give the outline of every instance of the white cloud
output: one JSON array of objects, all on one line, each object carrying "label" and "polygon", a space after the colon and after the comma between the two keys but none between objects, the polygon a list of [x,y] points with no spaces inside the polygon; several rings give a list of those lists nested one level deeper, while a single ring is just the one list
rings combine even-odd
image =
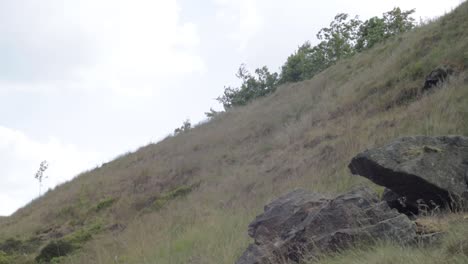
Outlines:
[{"label": "white cloud", "polygon": [[6,43],[6,48],[0,51],[0,57],[4,58],[0,64],[0,77],[1,83],[0,90],[15,89],[48,91],[53,90],[76,89],[90,92],[104,90],[122,95],[146,95],[160,88],[165,81],[176,75],[205,71],[204,62],[196,52],[200,42],[196,24],[181,21],[179,15],[180,11],[176,0],[137,0],[133,1],[119,0],[106,0],[96,1],[92,0],[72,1],[50,0],[37,2],[33,0],[0,2],[0,41]]},{"label": "white cloud", "polygon": [[20,131],[0,126],[0,161],[1,175],[0,198],[2,202],[0,208],[0,215],[7,215],[12,213],[16,209],[31,200],[38,195],[39,187],[38,183],[34,176],[42,160],[47,160],[50,165],[45,175],[49,177],[43,181],[43,190],[46,190],[66,181],[77,175],[85,168],[90,168],[102,160],[101,154],[81,150],[72,145],[62,143],[56,139],[50,139],[45,142],[36,141]]},{"label": "white cloud", "polygon": [[106,37],[102,39],[105,49],[102,53],[101,59],[97,62],[95,70],[83,72],[83,78],[89,78],[92,83],[103,83],[102,87],[107,87],[125,95],[134,94],[141,94],[145,95],[157,88],[163,80],[169,78],[175,74],[184,74],[196,71],[203,71],[204,67],[202,59],[194,52],[200,42],[196,26],[189,23],[179,23],[179,9],[176,2],[172,0],[160,1],[141,0],[139,1],[110,1],[109,5],[114,4],[117,10],[113,15],[106,16],[104,21],[102,16],[95,17],[95,24],[106,27]]},{"label": "white cloud", "polygon": [[218,5],[217,18],[228,26],[233,29],[227,34],[231,39],[237,42],[239,50],[242,51],[246,49],[249,42],[262,28],[264,24],[264,20],[259,11],[258,6],[258,0],[213,0]]}]

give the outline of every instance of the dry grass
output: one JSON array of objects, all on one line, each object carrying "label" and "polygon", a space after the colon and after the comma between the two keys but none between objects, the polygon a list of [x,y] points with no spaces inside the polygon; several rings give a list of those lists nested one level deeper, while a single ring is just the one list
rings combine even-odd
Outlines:
[{"label": "dry grass", "polygon": [[[329,193],[339,193],[359,183],[371,184],[363,178],[349,175],[347,164],[355,154],[367,148],[383,144],[396,137],[419,134],[423,135],[468,134],[468,72],[463,71],[441,87],[427,94],[416,93],[416,98],[408,91],[423,86],[424,75],[440,64],[447,62],[467,67],[468,59],[462,56],[468,49],[468,4],[465,3],[452,14],[342,62],[308,81],[284,86],[270,96],[224,114],[187,132],[122,156],[109,163],[85,173],[31,203],[7,219],[0,219],[0,241],[10,237],[30,238],[38,235],[50,240],[51,230],[68,233],[101,221],[105,227],[74,254],[61,260],[65,263],[195,263],[205,264],[233,263],[250,241],[246,233],[248,224],[269,200],[296,187]],[[399,263],[379,261],[383,254],[394,252],[396,260],[414,258],[408,263],[424,263],[431,255],[435,260],[440,251],[420,251],[384,244],[370,251],[364,250],[352,253],[356,263]],[[161,210],[148,210],[152,202],[179,187],[197,185],[190,194],[170,200]],[[94,210],[103,199],[113,199],[113,204],[102,210]],[[323,263],[341,263],[338,259]],[[465,223],[460,229],[468,230]],[[358,262],[362,255],[366,261]]]},{"label": "dry grass", "polygon": [[429,246],[403,246],[394,244],[387,242],[382,242],[375,246],[364,248],[356,248],[339,253],[316,262],[318,264],[337,264],[341,263],[358,264],[364,263],[383,264],[403,263],[418,264],[422,263],[433,264],[461,264],[468,263],[468,221],[464,220],[462,215],[453,214],[448,216],[433,218],[427,218],[423,221],[432,225],[435,224],[439,227],[443,227],[446,233],[439,243]]}]

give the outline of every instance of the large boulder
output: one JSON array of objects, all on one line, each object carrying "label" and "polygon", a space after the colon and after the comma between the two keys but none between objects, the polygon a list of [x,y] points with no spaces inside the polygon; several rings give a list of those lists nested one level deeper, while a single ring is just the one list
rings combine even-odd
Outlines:
[{"label": "large boulder", "polygon": [[268,205],[264,209],[264,213],[258,216],[249,226],[249,234],[255,241],[246,250],[235,264],[252,264],[281,263],[289,261],[298,262],[304,258],[315,258],[326,253],[343,249],[359,243],[370,243],[383,239],[389,239],[404,243],[412,242],[416,237],[416,226],[407,216],[389,208],[387,203],[379,201],[378,196],[368,188],[360,187],[333,199],[329,199],[321,195],[301,190],[297,190],[279,198]]},{"label": "large boulder", "polygon": [[397,139],[391,143],[382,147],[371,149],[359,154],[353,158],[349,166],[352,173],[366,177],[375,183],[386,187],[392,191],[384,199],[391,202],[397,200],[410,210],[417,211],[447,208],[453,210],[465,209],[468,196],[468,138],[460,136],[445,136],[437,137],[415,136]]}]

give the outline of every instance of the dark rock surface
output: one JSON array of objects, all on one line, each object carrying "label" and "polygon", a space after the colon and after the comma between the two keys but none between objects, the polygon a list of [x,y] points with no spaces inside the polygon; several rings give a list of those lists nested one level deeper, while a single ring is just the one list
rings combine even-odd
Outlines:
[{"label": "dark rock surface", "polygon": [[392,208],[396,209],[400,212],[410,216],[418,214],[418,208],[412,206],[406,202],[406,197],[403,197],[399,195],[391,190],[387,188],[385,188],[382,197],[382,201],[386,201],[390,208]]},{"label": "dark rock surface", "polygon": [[385,201],[390,207],[398,210],[398,212],[411,216],[417,215],[418,213],[419,208],[414,206],[406,201],[407,198],[405,196],[401,196],[393,191],[387,188],[385,188],[385,189],[382,196],[382,201]]},{"label": "dark rock surface", "polygon": [[307,216],[310,212],[320,210],[323,205],[330,201],[326,197],[320,194],[309,192],[303,189],[299,189],[282,196],[264,207],[264,214],[257,216],[255,220],[248,226],[248,235],[255,239],[255,244],[262,244],[273,241],[278,238],[286,236],[289,231],[288,228],[294,226],[298,226]]},{"label": "dark rock surface", "polygon": [[386,202],[379,201],[378,196],[368,188],[362,187],[348,192],[333,199],[328,199],[321,195],[301,190],[294,191],[277,199],[264,208],[264,213],[258,216],[249,226],[249,234],[255,241],[246,250],[236,263],[243,264],[284,263],[280,261],[290,261],[297,262],[304,257],[312,258],[331,251],[336,251],[360,243],[371,243],[380,239],[389,239],[404,243],[412,242],[416,237],[416,226],[407,216],[389,208]]},{"label": "dark rock surface", "polygon": [[447,65],[442,65],[433,70],[430,74],[426,76],[425,81],[423,88],[423,91],[426,90],[430,89],[435,86],[445,81],[448,77],[448,76],[453,74],[454,72],[453,68]]},{"label": "dark rock surface", "polygon": [[[468,194],[468,138],[460,136],[450,136],[434,137],[417,136],[400,138],[385,146],[366,151],[353,158],[349,166],[352,173],[361,175],[382,186],[386,187],[398,195],[406,204],[407,208],[415,208],[421,210],[430,210],[436,208],[448,208],[454,210],[459,210],[466,207],[466,198]],[[386,197],[386,201],[396,198]]]}]

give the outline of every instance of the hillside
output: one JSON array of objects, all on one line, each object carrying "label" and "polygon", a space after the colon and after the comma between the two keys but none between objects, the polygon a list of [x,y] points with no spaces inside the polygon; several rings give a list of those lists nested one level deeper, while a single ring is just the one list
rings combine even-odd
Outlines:
[{"label": "hillside", "polygon": [[[364,184],[381,191],[379,187],[360,177],[352,176],[347,166],[353,156],[363,150],[383,144],[397,137],[412,135],[435,135],[456,134],[468,136],[468,3],[465,2],[451,13],[401,36],[388,41],[340,62],[307,81],[280,86],[275,93],[245,106],[233,109],[197,126],[189,131],[143,147],[133,153],[125,154],[108,163],[84,173],[35,200],[9,217],[0,219],[0,248],[7,253],[0,256],[0,263],[33,263],[40,250],[51,241],[59,239],[71,243],[76,249],[70,255],[57,259],[58,263],[234,263],[251,240],[246,233],[248,224],[272,198],[298,187],[334,195],[359,184]],[[436,263],[439,252],[382,245],[371,251],[356,251],[350,256],[363,256],[370,263],[390,252],[414,263]],[[421,92],[425,76],[442,63],[451,65],[458,70],[447,82],[427,92]],[[466,224],[453,226],[457,235],[449,239],[462,239],[468,228]],[[346,257],[336,256],[322,263],[345,263]],[[462,250],[452,254],[468,254]]]}]

